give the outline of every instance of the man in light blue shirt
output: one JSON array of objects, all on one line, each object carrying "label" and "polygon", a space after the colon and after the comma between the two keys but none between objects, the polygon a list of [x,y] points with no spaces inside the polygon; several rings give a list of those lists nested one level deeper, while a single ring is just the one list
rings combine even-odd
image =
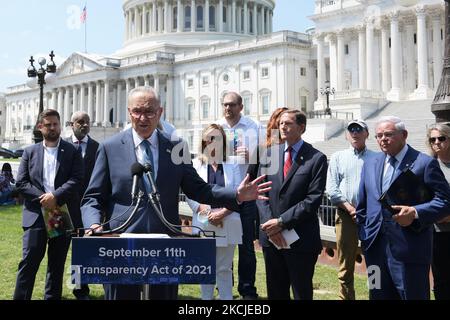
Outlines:
[{"label": "man in light blue shirt", "polygon": [[346,136],[351,145],[351,148],[334,153],[331,157],[328,169],[326,191],[333,205],[337,206],[336,219],[336,239],[339,267],[338,276],[340,283],[340,291],[339,298],[343,300],[355,300],[354,279],[354,270],[358,244],[358,239],[357,226],[355,222],[356,206],[361,173],[364,161],[375,152],[366,149],[366,141],[369,135],[367,124],[361,120],[353,120],[348,123]]}]

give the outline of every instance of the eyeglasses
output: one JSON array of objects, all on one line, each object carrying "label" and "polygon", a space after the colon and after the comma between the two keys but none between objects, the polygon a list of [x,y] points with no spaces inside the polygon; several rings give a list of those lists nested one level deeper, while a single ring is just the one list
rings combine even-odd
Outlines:
[{"label": "eyeglasses", "polygon": [[364,128],[363,128],[359,126],[351,126],[353,127],[349,127],[347,130],[351,133],[360,133],[364,131]]},{"label": "eyeglasses", "polygon": [[239,104],[235,103],[222,103],[223,107],[226,107],[224,108],[228,107],[233,108],[237,106]]},{"label": "eyeglasses", "polygon": [[134,110],[130,110],[131,115],[136,118],[138,119],[142,116],[143,116],[150,119],[155,118],[157,114],[157,111],[150,110],[132,109]]},{"label": "eyeglasses", "polygon": [[381,140],[384,137],[388,139],[390,139],[399,132],[397,131],[386,131],[388,132],[378,133],[376,134],[375,137],[377,140]]},{"label": "eyeglasses", "polygon": [[436,143],[436,140],[440,141],[438,142],[443,142],[447,140],[447,137],[445,136],[440,136],[438,137],[430,137],[429,139],[429,143],[431,144]]}]

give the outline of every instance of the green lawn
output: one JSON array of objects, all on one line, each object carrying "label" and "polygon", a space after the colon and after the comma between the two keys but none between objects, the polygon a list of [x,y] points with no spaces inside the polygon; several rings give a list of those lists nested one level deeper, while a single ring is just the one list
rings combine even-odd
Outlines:
[{"label": "green lawn", "polygon": [[[13,207],[9,206],[0,206],[0,271],[2,275],[0,279],[0,300],[10,300],[13,294],[17,269],[21,256],[22,237],[21,220],[21,208],[17,206]],[[332,300],[338,298],[338,286],[337,273],[336,269],[328,266],[317,265],[314,280],[314,299],[319,300]],[[267,293],[265,283],[264,261],[261,252],[257,252],[258,266],[256,279],[258,292],[261,298],[267,298]],[[44,283],[45,279],[46,258],[44,258],[37,276],[33,295],[33,299],[39,300],[43,298]],[[199,285],[181,285],[179,292],[181,299],[198,299],[200,296],[200,290]],[[368,295],[366,283],[366,277],[361,275],[356,275],[355,280],[357,299],[367,299]],[[71,290],[69,282],[70,275],[68,262],[66,265],[65,284],[63,290],[63,299],[74,299]],[[96,299],[103,299],[103,290],[101,285],[90,285],[91,291],[91,296]],[[234,279],[237,280],[237,268],[234,269]],[[234,297],[238,298],[237,290],[234,286]],[[70,262],[70,252],[68,259]]]}]

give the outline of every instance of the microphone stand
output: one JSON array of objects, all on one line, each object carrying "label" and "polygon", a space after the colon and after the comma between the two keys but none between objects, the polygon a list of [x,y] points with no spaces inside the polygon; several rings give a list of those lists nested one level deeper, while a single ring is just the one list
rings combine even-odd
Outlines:
[{"label": "microphone stand", "polygon": [[125,222],[121,225],[120,226],[113,229],[112,230],[100,231],[99,232],[93,231],[93,236],[100,235],[106,235],[118,232],[122,230],[127,228],[131,223],[131,222],[135,215],[141,203],[144,193],[140,190],[137,196],[137,201],[135,207],[133,211]]}]

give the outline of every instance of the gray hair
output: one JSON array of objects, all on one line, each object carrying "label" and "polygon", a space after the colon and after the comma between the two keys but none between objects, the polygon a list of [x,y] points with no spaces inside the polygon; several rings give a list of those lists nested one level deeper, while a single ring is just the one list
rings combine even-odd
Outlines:
[{"label": "gray hair", "polygon": [[440,134],[444,136],[448,139],[450,138],[450,124],[448,123],[437,123],[430,125],[427,129],[427,138],[426,142],[430,155],[436,158],[438,156],[437,155],[432,148],[429,139],[431,136],[431,131],[435,130],[439,131]]},{"label": "gray hair", "polygon": [[130,100],[133,96],[134,95],[138,93],[147,93],[153,95],[157,102],[158,102],[158,106],[160,106],[160,99],[159,95],[153,87],[149,86],[138,86],[130,91],[128,95],[128,105],[130,102]]},{"label": "gray hair", "polygon": [[382,123],[389,122],[394,124],[397,131],[406,131],[406,128],[404,122],[399,118],[395,116],[384,116],[380,118],[377,120],[375,127],[376,128]]},{"label": "gray hair", "polygon": [[87,117],[89,120],[90,122],[90,118],[88,114],[89,113],[87,113],[83,111],[77,111],[73,113],[71,117],[71,121],[72,123],[75,122],[76,119],[81,118]]}]

